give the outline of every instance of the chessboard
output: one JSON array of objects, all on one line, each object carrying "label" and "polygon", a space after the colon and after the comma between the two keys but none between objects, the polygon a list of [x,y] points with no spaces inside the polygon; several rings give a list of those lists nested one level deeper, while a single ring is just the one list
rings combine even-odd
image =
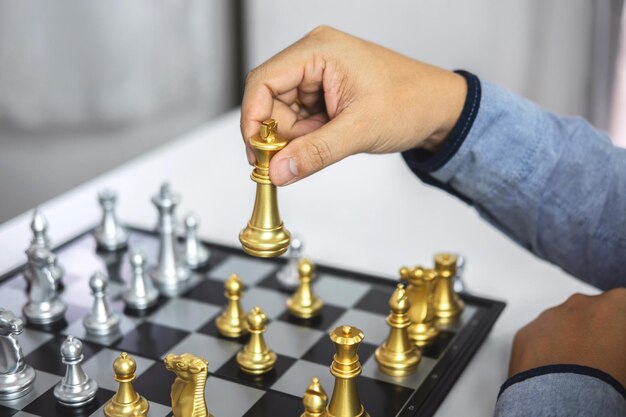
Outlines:
[{"label": "chessboard", "polygon": [[[330,396],[335,379],[328,371],[335,351],[327,333],[337,326],[347,324],[360,328],[366,336],[358,351],[363,371],[357,382],[363,405],[372,417],[424,417],[433,415],[488,334],[504,307],[504,303],[467,294],[460,294],[467,306],[456,323],[440,333],[435,342],[424,348],[417,372],[405,377],[393,377],[379,372],[373,351],[387,338],[389,330],[385,320],[390,311],[388,302],[396,283],[390,279],[318,264],[314,290],[325,303],[321,316],[308,320],[298,320],[288,314],[285,303],[290,294],[282,289],[275,275],[286,262],[284,258],[259,259],[247,255],[240,249],[204,241],[211,254],[210,262],[204,269],[195,272],[194,285],[179,296],[159,299],[157,305],[142,316],[125,310],[121,294],[131,275],[127,251],[99,252],[91,229],[55,249],[59,263],[65,270],[62,298],[69,304],[63,324],[52,329],[40,329],[30,326],[18,337],[27,363],[38,373],[32,391],[24,397],[0,403],[0,417],[103,416],[102,406],[115,392],[117,385],[113,377],[112,363],[120,352],[129,352],[137,361],[137,377],[133,385],[150,403],[149,417],[171,416],[170,388],[175,376],[162,365],[166,354],[187,352],[208,358],[209,374],[206,387],[206,400],[210,412],[217,417],[240,417],[299,416],[303,411],[302,396],[313,376],[318,376]],[[278,354],[276,367],[266,375],[252,377],[240,371],[234,356],[246,341],[220,337],[214,322],[226,303],[223,282],[233,273],[237,273],[247,287],[242,302],[246,311],[256,305],[262,307],[270,321],[265,335],[268,346]],[[83,370],[98,383],[99,389],[94,401],[81,409],[68,409],[58,404],[53,395],[53,388],[66,372],[60,360],[59,349],[67,334],[82,339],[84,346]],[[88,282],[95,270],[101,270],[109,276],[109,298],[111,307],[121,315],[121,334],[113,340],[94,339],[85,333],[82,321],[93,304]],[[23,266],[0,278],[0,306],[20,316],[27,297]],[[156,233],[130,227],[129,248],[144,251],[150,264],[157,259],[159,241]]]}]

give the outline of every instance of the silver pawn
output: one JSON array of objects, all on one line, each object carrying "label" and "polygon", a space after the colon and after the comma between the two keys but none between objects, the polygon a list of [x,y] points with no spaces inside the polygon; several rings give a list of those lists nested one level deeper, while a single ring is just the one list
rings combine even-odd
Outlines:
[{"label": "silver pawn", "polygon": [[80,407],[88,403],[94,399],[98,389],[96,381],[86,375],[82,368],[81,364],[83,360],[83,345],[81,341],[71,336],[67,336],[66,340],[62,344],[60,350],[62,363],[67,365],[65,376],[61,380],[54,388],[53,394],[59,403],[68,407]]},{"label": "silver pawn", "polygon": [[184,219],[185,231],[185,243],[184,248],[185,260],[188,266],[192,269],[199,269],[208,264],[210,256],[209,250],[199,241],[197,232],[199,223],[197,217],[189,213]]},{"label": "silver pawn", "polygon": [[143,310],[153,306],[157,301],[159,294],[158,290],[154,287],[151,277],[145,273],[146,260],[144,254],[137,252],[132,252],[129,259],[132,270],[132,279],[130,287],[124,291],[123,297],[128,307],[132,309]]},{"label": "silver pawn", "polygon": [[117,197],[116,192],[106,189],[98,194],[98,201],[102,210],[102,218],[100,224],[95,232],[95,237],[99,248],[109,251],[115,251],[126,247],[128,243],[128,232],[118,221],[115,212]]},{"label": "silver pawn", "polygon": [[[37,247],[51,251],[51,245],[47,230],[48,230],[48,223],[45,217],[37,207],[33,214],[33,218],[30,225],[33,236],[29,247]],[[58,260],[55,259],[55,264],[49,267],[55,280],[58,288],[62,285],[62,279],[64,274],[64,270],[61,265],[58,264]]]},{"label": "silver pawn", "polygon": [[31,246],[26,252],[28,259],[28,273],[23,274],[29,282],[28,291],[28,300],[23,309],[23,314],[29,322],[40,325],[49,325],[63,319],[67,307],[65,303],[59,298],[57,288],[57,281],[53,275],[53,269],[56,264],[56,256],[47,249],[35,246]]},{"label": "silver pawn", "polygon": [[456,294],[467,291],[467,287],[464,280],[464,274],[466,265],[466,261],[463,256],[459,254],[457,258],[456,274],[453,279],[453,288]]},{"label": "silver pawn", "polygon": [[24,321],[16,316],[10,311],[0,308],[0,401],[16,399],[29,393],[32,389],[36,374],[32,367],[25,363],[23,352],[17,338],[23,331],[24,327]]},{"label": "silver pawn", "polygon": [[160,291],[166,295],[175,295],[179,293],[184,289],[191,275],[190,271],[186,265],[178,259],[179,257],[176,233],[176,227],[175,210],[180,201],[180,195],[172,192],[168,183],[164,183],[161,187],[159,193],[152,198],[152,202],[156,207],[159,213],[158,230],[160,238],[160,245],[157,266],[151,271],[151,275]]},{"label": "silver pawn", "polygon": [[108,336],[119,332],[120,317],[110,309],[106,296],[108,288],[108,278],[102,272],[98,271],[91,276],[89,283],[94,299],[91,313],[87,315],[83,321],[87,334],[95,336]]},{"label": "silver pawn", "polygon": [[276,276],[280,286],[286,289],[294,289],[298,287],[300,283],[298,269],[298,265],[303,255],[303,250],[304,244],[297,236],[293,236],[290,243],[288,254],[287,253],[288,260],[287,264],[278,272]]}]

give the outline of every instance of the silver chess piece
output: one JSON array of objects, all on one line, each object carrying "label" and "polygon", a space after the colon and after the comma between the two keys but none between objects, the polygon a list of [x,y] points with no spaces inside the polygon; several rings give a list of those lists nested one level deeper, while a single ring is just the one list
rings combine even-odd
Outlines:
[{"label": "silver chess piece", "polygon": [[294,235],[291,240],[287,254],[288,260],[287,264],[280,270],[278,272],[276,276],[280,286],[286,289],[294,289],[298,287],[300,283],[298,269],[298,265],[303,256],[304,245],[301,239]]},{"label": "silver chess piece", "polygon": [[[48,223],[42,212],[37,207],[33,214],[33,218],[30,225],[33,236],[29,247],[37,247],[51,251],[51,246],[48,234]],[[64,273],[62,266],[58,264],[58,260],[55,259],[55,264],[49,267],[55,280],[58,288],[62,285],[62,280]]]},{"label": "silver chess piece", "polygon": [[198,238],[198,228],[199,222],[196,216],[191,213],[184,218],[185,232],[185,241],[184,248],[185,260],[188,266],[192,269],[198,269],[207,265],[210,257],[209,250],[202,244]]},{"label": "silver chess piece", "polygon": [[145,256],[139,252],[132,252],[129,259],[132,271],[132,278],[130,287],[124,291],[123,297],[128,307],[132,309],[143,310],[153,306],[157,301],[159,294],[158,290],[154,286],[152,280],[145,270],[146,262]]},{"label": "silver chess piece", "polygon": [[94,399],[98,389],[96,381],[86,375],[81,365],[83,358],[83,345],[81,341],[71,336],[67,336],[66,340],[62,344],[60,349],[61,359],[63,364],[67,365],[65,375],[61,380],[54,388],[53,394],[59,403],[68,407],[80,407],[88,403]]},{"label": "silver chess piece", "polygon": [[100,223],[95,232],[95,237],[99,248],[109,251],[115,251],[126,247],[128,243],[128,231],[121,225],[117,219],[115,211],[117,196],[115,192],[109,189],[106,189],[98,194],[98,201],[102,211],[102,218]]},{"label": "silver chess piece", "polygon": [[24,321],[16,316],[10,311],[0,308],[0,401],[16,399],[29,393],[32,389],[36,374],[32,367],[25,363],[23,352],[17,338],[23,331],[24,327]]},{"label": "silver chess piece", "polygon": [[462,255],[458,254],[457,262],[456,273],[453,279],[453,288],[456,293],[467,292],[467,288],[464,279],[464,275],[466,264],[466,260]]},{"label": "silver chess piece", "polygon": [[67,307],[65,303],[59,298],[57,288],[57,281],[53,275],[53,269],[56,264],[56,256],[47,249],[35,246],[31,246],[26,252],[28,259],[28,266],[27,271],[24,275],[29,282],[28,301],[23,308],[23,314],[29,322],[40,325],[49,325],[63,319]]},{"label": "silver chess piece", "polygon": [[180,202],[180,195],[172,192],[168,183],[164,183],[161,187],[159,193],[152,198],[152,202],[156,207],[159,213],[158,228],[160,239],[158,262],[157,266],[151,271],[151,275],[154,280],[155,284],[164,295],[175,295],[181,292],[185,288],[191,275],[188,267],[179,258],[176,231],[175,209]]},{"label": "silver chess piece", "polygon": [[92,308],[91,313],[87,315],[83,321],[87,334],[95,336],[109,336],[119,333],[120,318],[110,307],[107,300],[108,282],[108,278],[101,271],[96,271],[90,279],[89,284],[94,298],[94,302]]}]

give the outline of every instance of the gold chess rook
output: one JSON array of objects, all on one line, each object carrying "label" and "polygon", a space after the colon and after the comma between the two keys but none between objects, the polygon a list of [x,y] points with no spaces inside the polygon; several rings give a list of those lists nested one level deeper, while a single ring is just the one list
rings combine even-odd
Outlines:
[{"label": "gold chess rook", "polygon": [[239,237],[243,250],[250,255],[258,257],[274,257],[282,255],[287,251],[290,241],[290,234],[284,227],[279,212],[276,187],[271,181],[269,175],[269,165],[272,157],[287,145],[287,140],[277,137],[276,133],[277,127],[277,121],[270,119],[262,123],[259,134],[249,139],[249,143],[256,156],[256,164],[251,176],[252,180],[257,183],[256,195],[253,212],[246,228],[241,231]]}]

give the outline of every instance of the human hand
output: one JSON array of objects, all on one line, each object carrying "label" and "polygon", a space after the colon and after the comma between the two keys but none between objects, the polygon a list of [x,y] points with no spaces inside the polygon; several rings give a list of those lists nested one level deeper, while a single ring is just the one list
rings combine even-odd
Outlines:
[{"label": "human hand", "polygon": [[435,150],[448,135],[458,119],[463,108],[467,87],[464,79],[459,75],[408,58],[385,48],[327,27],[319,27],[248,74],[241,110],[241,130],[246,146],[249,163],[253,163],[255,158],[247,140],[259,132],[260,123],[270,118],[277,119],[279,134],[290,140],[289,144],[274,156],[270,165],[270,178],[275,185],[290,184],[350,155],[358,153],[386,153],[402,151],[417,147]]},{"label": "human hand", "polygon": [[509,376],[537,367],[552,364],[573,364],[587,366],[601,370],[612,376],[626,387],[626,288],[617,288],[597,296],[573,295],[564,303],[541,313],[536,319],[518,331],[514,340],[509,369]]}]

